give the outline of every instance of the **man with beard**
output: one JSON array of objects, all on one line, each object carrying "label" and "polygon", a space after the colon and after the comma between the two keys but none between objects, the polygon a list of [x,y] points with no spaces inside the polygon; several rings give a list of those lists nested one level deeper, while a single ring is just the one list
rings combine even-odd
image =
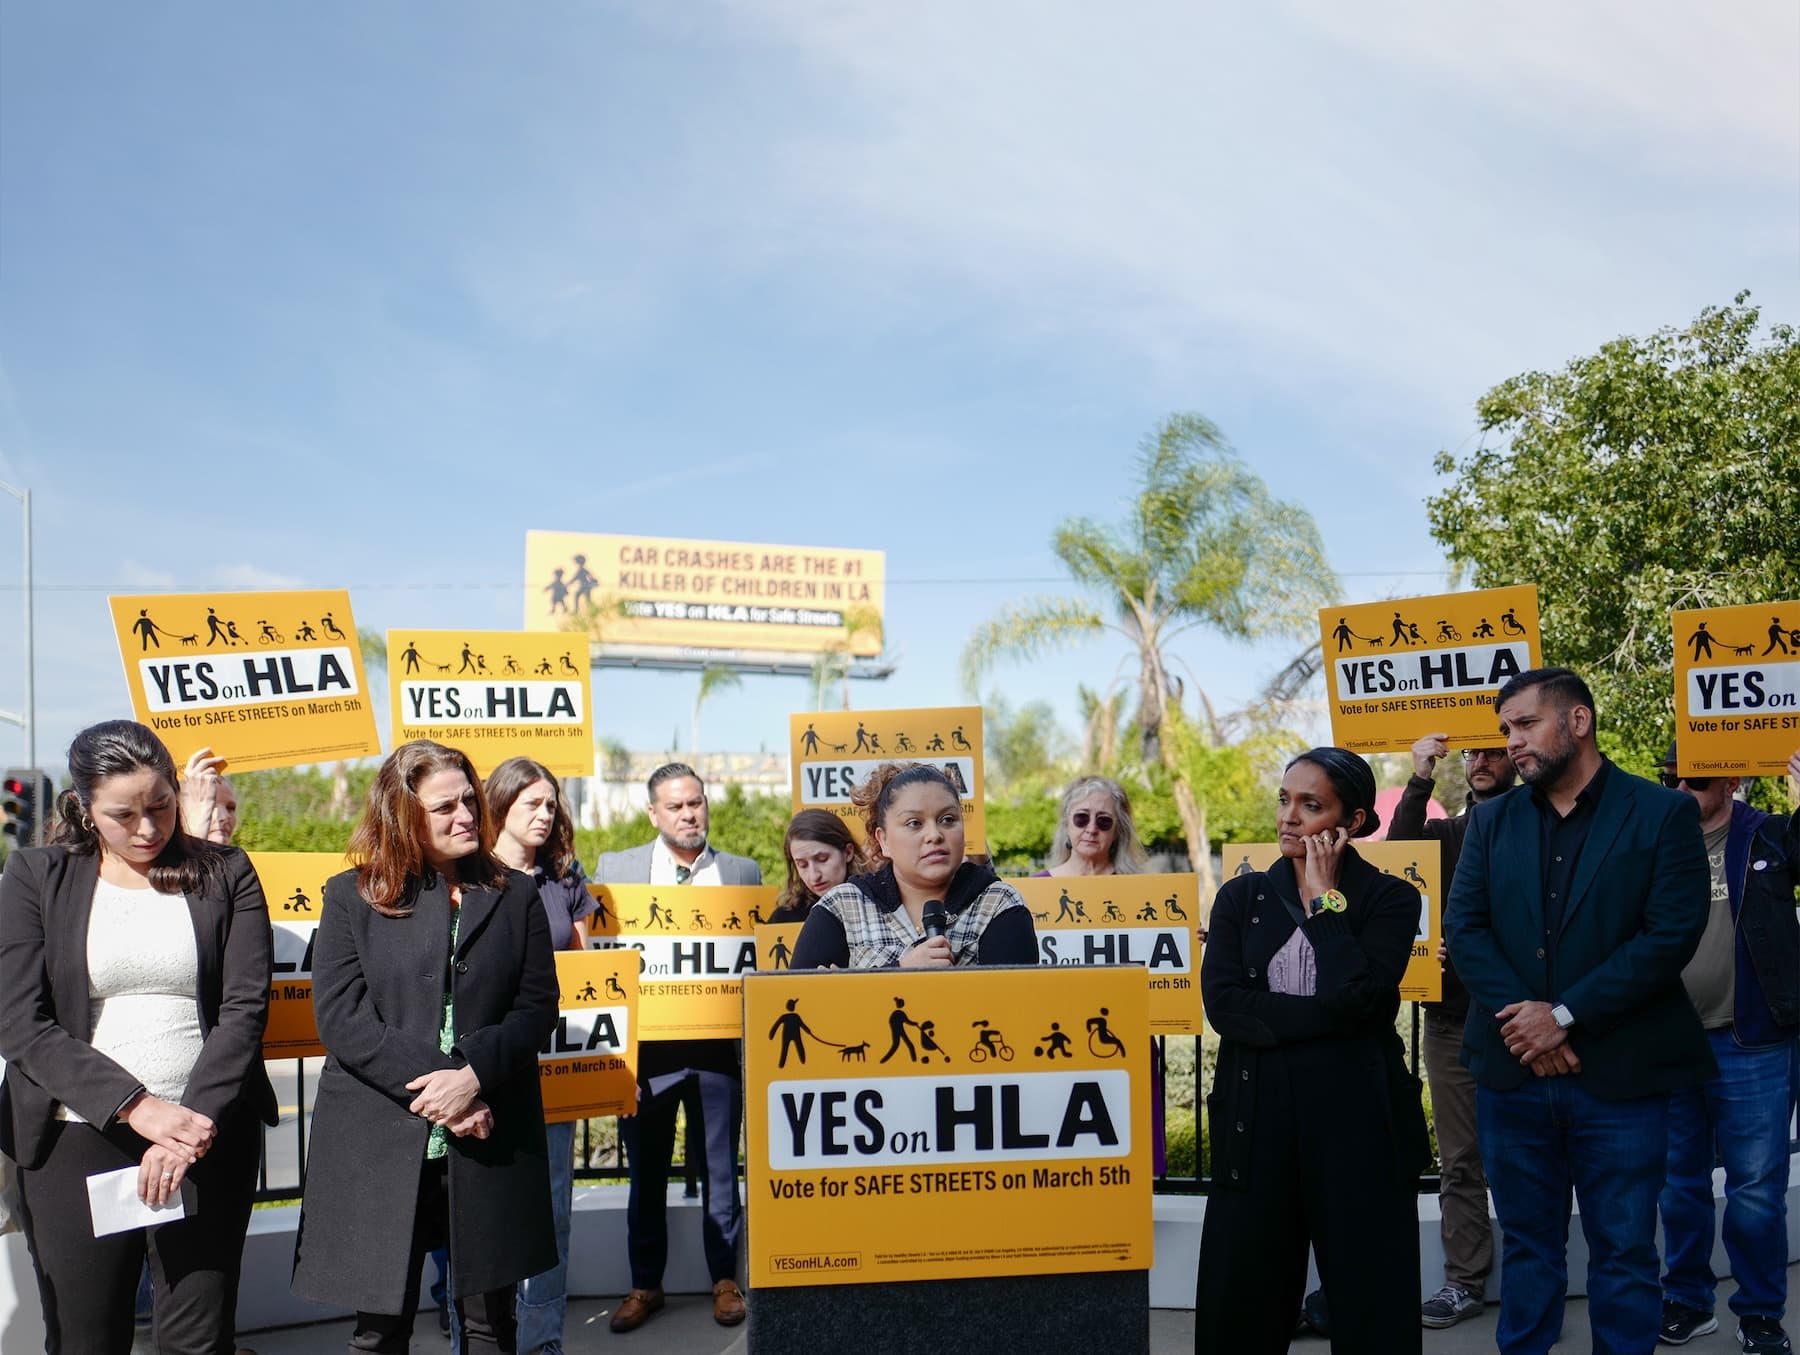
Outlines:
[{"label": "man with beard", "polygon": [[[1800,1024],[1800,924],[1796,918],[1796,855],[1793,817],[1769,815],[1736,798],[1740,777],[1680,775],[1675,744],[1668,746],[1660,781],[1691,796],[1699,806],[1711,880],[1711,908],[1699,948],[1682,975],[1721,1070],[1716,1080],[1676,1093],[1671,1104],[1666,1184],[1661,1197],[1666,1266],[1661,1341],[1676,1346],[1715,1330],[1713,1167],[1716,1152],[1725,1169],[1724,1243],[1736,1289],[1729,1303],[1738,1320],[1738,1341],[1748,1355],[1789,1355],[1792,1347],[1779,1322],[1786,1306],[1788,1131],[1793,1094],[1791,1071]],[[1800,772],[1800,752],[1789,765]]]},{"label": "man with beard", "polygon": [[[714,1320],[728,1326],[743,1322],[747,1309],[736,1279],[744,1216],[738,1188],[736,1151],[743,1108],[739,1045],[734,1039],[645,1041],[639,1051],[637,1114],[620,1119],[620,1133],[627,1157],[629,1188],[627,1223],[632,1289],[609,1320],[613,1332],[633,1331],[664,1305],[663,1277],[668,1251],[666,1196],[674,1145],[677,1108],[685,1102],[706,1147],[703,1181],[703,1246],[713,1285]],[[658,769],[648,778],[649,815],[660,836],[650,844],[600,855],[593,877],[598,883],[677,885],[760,885],[763,878],[754,860],[714,850],[707,841],[709,811],[702,778],[686,764],[672,763]]]},{"label": "man with beard", "polygon": [[[1488,1215],[1487,1184],[1477,1135],[1475,1082],[1460,1059],[1470,997],[1453,964],[1445,960],[1441,1000],[1425,1004],[1422,1049],[1440,1155],[1440,1229],[1445,1261],[1443,1286],[1421,1305],[1421,1322],[1429,1328],[1446,1328],[1480,1312],[1493,1262],[1492,1231]],[[1432,732],[1411,747],[1414,768],[1392,816],[1388,839],[1434,841],[1440,844],[1443,886],[1448,894],[1474,807],[1511,790],[1517,774],[1504,747],[1465,748],[1461,754],[1469,796],[1463,811],[1450,819],[1427,819],[1437,763],[1449,753],[1446,735]]]},{"label": "man with beard", "polygon": [[1680,975],[1698,945],[1708,912],[1708,867],[1694,798],[1626,774],[1601,755],[1595,742],[1596,706],[1587,684],[1570,669],[1526,671],[1504,685],[1495,699],[1500,731],[1527,793],[1504,795],[1473,810],[1450,894],[1446,930],[1452,959],[1472,998],[1462,1057],[1477,1081],[1477,1115],[1483,1158],[1502,1230],[1504,1277],[1497,1341],[1501,1355],[1544,1355],[1559,1332],[1567,1287],[1566,1243],[1572,1186],[1589,1252],[1589,1314],[1595,1355],[1643,1355],[1654,1347],[1662,1311],[1654,1228],[1667,1148],[1670,1094],[1717,1076],[1717,1065]]}]

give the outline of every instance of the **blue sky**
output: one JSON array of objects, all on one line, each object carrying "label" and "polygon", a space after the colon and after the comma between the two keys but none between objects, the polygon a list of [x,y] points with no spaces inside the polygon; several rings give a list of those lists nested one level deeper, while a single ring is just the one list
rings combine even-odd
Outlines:
[{"label": "blue sky", "polygon": [[[1778,3],[1381,4],[800,4],[0,6],[0,478],[36,493],[39,760],[55,765],[75,729],[128,708],[104,596],[166,587],[349,586],[361,625],[502,628],[519,624],[525,530],[537,527],[884,549],[893,680],[856,688],[861,706],[959,702],[957,658],[971,627],[1018,594],[1061,590],[1049,535],[1064,516],[1117,514],[1137,439],[1174,409],[1207,413],[1274,489],[1315,512],[1350,601],[1444,587],[1443,561],[1423,522],[1432,453],[1470,444],[1475,399],[1499,380],[1692,315],[1749,287],[1770,320],[1800,317],[1800,9]],[[695,678],[600,673],[595,694],[604,733],[646,749],[686,732]],[[743,750],[781,743],[801,682],[756,678],[708,707],[706,743]],[[1072,728],[1074,684],[1110,681],[1122,652],[1099,642],[1055,663],[1001,667],[991,685],[1015,701],[1051,699]],[[1248,699],[1286,653],[1196,637],[1182,657],[1220,705]],[[21,704],[17,513],[0,498],[0,708]],[[18,731],[0,725],[0,760],[23,751]]]}]

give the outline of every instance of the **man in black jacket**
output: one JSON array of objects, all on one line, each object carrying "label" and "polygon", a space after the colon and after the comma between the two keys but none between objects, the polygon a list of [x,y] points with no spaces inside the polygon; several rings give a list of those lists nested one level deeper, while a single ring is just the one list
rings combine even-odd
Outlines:
[{"label": "man in black jacket", "polygon": [[[1474,1080],[1460,1059],[1470,1001],[1467,990],[1446,956],[1441,1001],[1425,1004],[1422,1048],[1440,1154],[1440,1230],[1445,1261],[1443,1286],[1421,1305],[1421,1323],[1430,1328],[1445,1328],[1480,1312],[1493,1262],[1493,1242],[1487,1202],[1487,1181],[1481,1159],[1476,1120]],[[1468,748],[1461,753],[1468,790],[1467,805],[1455,818],[1427,819],[1436,765],[1449,751],[1446,735],[1430,732],[1412,746],[1414,774],[1407,783],[1390,822],[1389,840],[1435,841],[1440,844],[1443,893],[1448,896],[1473,807],[1511,789],[1517,774],[1504,747]]]}]

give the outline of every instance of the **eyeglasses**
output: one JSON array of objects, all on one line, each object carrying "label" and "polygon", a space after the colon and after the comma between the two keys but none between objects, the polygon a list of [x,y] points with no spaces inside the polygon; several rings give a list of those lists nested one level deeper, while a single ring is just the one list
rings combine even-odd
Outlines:
[{"label": "eyeglasses", "polygon": [[1471,764],[1481,760],[1496,761],[1502,760],[1507,756],[1504,748],[1470,748],[1461,751],[1461,758],[1465,764]]},{"label": "eyeglasses", "polygon": [[1116,821],[1112,815],[1103,812],[1091,814],[1084,809],[1071,814],[1070,821],[1076,829],[1085,829],[1092,822],[1097,830],[1103,832],[1112,831]]},{"label": "eyeglasses", "polygon": [[1701,777],[1685,776],[1667,771],[1659,772],[1659,780],[1663,786],[1672,789],[1679,789],[1684,782],[1690,790],[1702,792],[1708,789],[1716,778],[1709,776]]}]

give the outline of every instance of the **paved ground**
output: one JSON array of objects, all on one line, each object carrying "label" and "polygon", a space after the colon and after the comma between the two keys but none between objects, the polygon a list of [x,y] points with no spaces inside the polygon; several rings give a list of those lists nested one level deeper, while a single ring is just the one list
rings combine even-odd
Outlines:
[{"label": "paved ground", "polygon": [[[719,1328],[710,1319],[710,1300],[703,1296],[671,1297],[668,1308],[635,1333],[618,1337],[607,1328],[611,1302],[579,1301],[571,1303],[565,1341],[566,1355],[592,1355],[596,1352],[628,1355],[722,1355],[729,1351],[742,1351],[742,1332]],[[342,1350],[349,1334],[346,1322],[244,1335],[243,1345],[261,1355],[321,1355]],[[1424,1332],[1424,1355],[1473,1355],[1495,1351],[1494,1331],[1497,1309],[1491,1306],[1481,1315],[1444,1332]],[[1193,1313],[1156,1309],[1151,1316],[1151,1350],[1154,1355],[1186,1355],[1193,1350]],[[1726,1301],[1733,1286],[1724,1282],[1718,1296],[1720,1331],[1695,1340],[1682,1349],[1695,1355],[1726,1355],[1739,1349]],[[1567,1307],[1564,1338],[1556,1347],[1557,1355],[1591,1355],[1585,1300],[1571,1300]],[[443,1355],[448,1343],[436,1332],[434,1313],[425,1313],[411,1348],[416,1355]],[[1296,1339],[1291,1349],[1299,1355],[1325,1355],[1330,1345],[1321,1337]],[[1800,1293],[1800,1267],[1790,1269],[1790,1290]],[[139,1342],[135,1355],[155,1355],[147,1338]],[[866,1355],[880,1355],[880,1343],[872,1338]]]}]

